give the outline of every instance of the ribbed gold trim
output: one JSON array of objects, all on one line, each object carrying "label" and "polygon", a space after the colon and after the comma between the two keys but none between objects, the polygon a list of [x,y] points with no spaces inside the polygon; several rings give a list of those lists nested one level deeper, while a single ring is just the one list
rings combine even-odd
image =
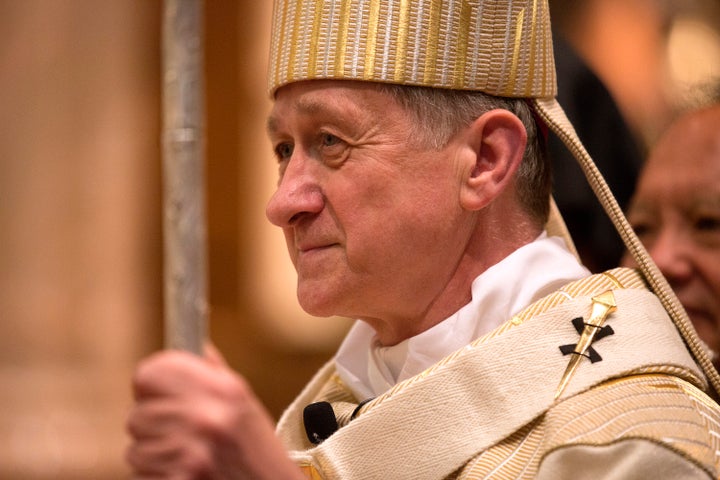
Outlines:
[{"label": "ribbed gold trim", "polygon": [[374,73],[375,59],[376,51],[377,35],[379,16],[380,0],[371,0],[370,6],[365,57],[364,66],[364,80],[372,80]]},{"label": "ribbed gold trim", "polygon": [[[467,0],[463,0],[459,22],[459,31],[456,46],[456,54],[459,59],[466,58],[468,54],[468,49],[470,26],[470,21],[473,16],[472,12],[473,8],[468,2]],[[466,78],[466,62],[460,61],[455,61],[455,81],[452,87],[457,89],[462,88],[462,79]]]},{"label": "ribbed gold trim", "polygon": [[[538,29],[545,29],[546,32],[538,34],[542,42],[542,46],[539,50],[542,55],[542,65],[550,61],[554,61],[554,59],[548,59],[548,56],[553,56],[552,39],[550,28],[549,12],[546,11],[541,14],[543,18],[540,25],[538,25]],[[555,73],[553,70],[552,75],[548,75],[548,72],[540,77],[541,79],[540,91],[547,91],[555,88]]]},{"label": "ribbed gold trim", "polygon": [[315,4],[313,22],[313,34],[311,34],[308,63],[308,69],[312,71],[316,70],[317,59],[318,55],[317,51],[319,42],[319,37],[321,33],[321,28],[320,28],[323,18],[322,14],[323,0],[315,0]]},{"label": "ribbed gold trim", "polygon": [[616,286],[614,287],[619,289],[624,288],[622,284],[611,272],[607,271],[602,273],[604,274],[603,275],[610,279],[612,283]]},{"label": "ribbed gold trim", "polygon": [[342,75],[345,70],[345,54],[347,47],[348,32],[350,20],[350,0],[344,0],[341,2],[340,19],[338,29],[338,38],[336,44],[334,71]]},{"label": "ribbed gold trim", "polygon": [[[274,27],[273,31],[279,31],[275,37],[272,38],[273,42],[277,42],[279,38],[285,38],[286,34],[287,16],[287,8],[281,4],[276,2],[274,5]],[[280,69],[276,68],[275,67],[272,79],[275,84],[280,83]],[[271,68],[275,66],[272,64]]]},{"label": "ribbed gold trim", "polygon": [[400,3],[400,12],[399,23],[397,31],[397,47],[395,59],[395,66],[393,80],[397,83],[401,83],[404,79],[406,58],[408,54],[407,51],[407,47],[410,16],[409,0],[402,0]]},{"label": "ribbed gold trim", "polygon": [[510,68],[509,80],[504,94],[506,96],[510,96],[511,92],[515,89],[517,82],[517,72],[523,31],[523,26],[525,9],[522,9],[519,14],[516,20],[515,25],[514,48],[513,46],[512,58]]},{"label": "ribbed gold trim", "polygon": [[[298,56],[297,52],[299,45],[299,37],[301,29],[301,22],[305,17],[299,14],[298,15],[298,10],[302,10],[303,0],[295,0],[295,10],[296,14],[292,17],[291,39],[289,57],[287,64],[289,78],[293,78],[295,73],[295,65],[298,60]],[[285,16],[286,20],[287,16]]]},{"label": "ribbed gold trim", "polygon": [[422,84],[432,85],[433,84],[438,58],[438,45],[440,26],[440,16],[441,12],[440,7],[442,3],[440,0],[432,0],[430,4],[430,14],[428,15],[429,23],[427,27],[428,37],[427,36],[426,47],[427,54],[425,60]]},{"label": "ribbed gold trim", "polygon": [[[531,31],[530,36],[531,46],[529,51],[528,70],[534,72],[536,59],[536,45],[537,39],[536,35],[537,21],[537,0],[533,0],[531,23]],[[524,91],[525,95],[529,95],[532,89],[531,77],[528,77]]]}]

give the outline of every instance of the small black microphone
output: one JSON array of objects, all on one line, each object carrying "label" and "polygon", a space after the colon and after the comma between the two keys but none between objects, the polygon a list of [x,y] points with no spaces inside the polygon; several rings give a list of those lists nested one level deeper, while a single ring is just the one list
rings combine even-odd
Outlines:
[{"label": "small black microphone", "polygon": [[307,436],[310,442],[314,444],[319,444],[323,441],[331,436],[339,428],[335,414],[330,403],[325,401],[310,404],[305,407],[303,413],[303,420]]}]

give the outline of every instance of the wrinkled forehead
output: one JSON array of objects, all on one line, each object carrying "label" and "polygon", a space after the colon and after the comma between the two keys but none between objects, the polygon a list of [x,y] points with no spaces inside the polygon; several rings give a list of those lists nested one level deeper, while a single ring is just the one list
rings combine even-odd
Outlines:
[{"label": "wrinkled forehead", "polygon": [[720,170],[720,118],[720,104],[712,107],[694,111],[686,114],[675,121],[660,137],[651,150],[646,163],[646,168],[653,168],[656,164],[659,168],[686,169],[704,169],[709,176]]},{"label": "wrinkled forehead", "polygon": [[271,97],[283,85],[310,79],[340,79],[482,91],[492,95],[514,97],[555,97],[556,86],[549,13],[547,0],[469,0],[450,2],[422,0],[275,0],[273,11],[268,86]]},{"label": "wrinkled forehead", "polygon": [[284,121],[288,115],[293,115],[299,118],[310,119],[320,119],[337,123],[358,122],[362,119],[376,119],[394,106],[401,108],[393,96],[388,93],[383,89],[381,84],[370,82],[339,80],[311,80],[290,83],[277,89],[273,105],[267,121],[267,130],[271,137],[282,129]]}]

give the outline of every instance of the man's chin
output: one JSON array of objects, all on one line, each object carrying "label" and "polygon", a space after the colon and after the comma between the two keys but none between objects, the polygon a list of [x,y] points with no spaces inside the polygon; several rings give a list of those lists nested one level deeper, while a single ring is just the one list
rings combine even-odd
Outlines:
[{"label": "man's chin", "polygon": [[317,317],[329,317],[337,314],[338,309],[335,303],[325,298],[318,298],[316,295],[311,298],[305,298],[299,295],[299,302],[302,309],[309,315]]}]

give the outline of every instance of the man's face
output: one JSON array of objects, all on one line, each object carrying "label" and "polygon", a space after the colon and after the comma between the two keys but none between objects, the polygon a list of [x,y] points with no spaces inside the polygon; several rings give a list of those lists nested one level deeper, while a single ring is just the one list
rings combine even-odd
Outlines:
[{"label": "man's face", "polygon": [[628,218],[659,268],[666,277],[687,311],[700,336],[715,351],[720,352],[720,131],[717,127],[720,116],[720,108],[712,119],[702,117],[676,125],[659,143],[648,160],[630,208]]},{"label": "man's face", "polygon": [[305,311],[317,315],[340,315],[365,319],[378,330],[403,328],[401,324],[421,315],[447,285],[462,255],[471,232],[473,214],[461,209],[458,196],[463,173],[455,160],[459,149],[452,139],[441,151],[424,148],[414,139],[410,115],[372,83],[316,80],[291,84],[280,89],[268,122],[268,130],[279,165],[279,186],[267,206],[268,219],[283,229],[291,258],[298,273],[298,298]]}]

